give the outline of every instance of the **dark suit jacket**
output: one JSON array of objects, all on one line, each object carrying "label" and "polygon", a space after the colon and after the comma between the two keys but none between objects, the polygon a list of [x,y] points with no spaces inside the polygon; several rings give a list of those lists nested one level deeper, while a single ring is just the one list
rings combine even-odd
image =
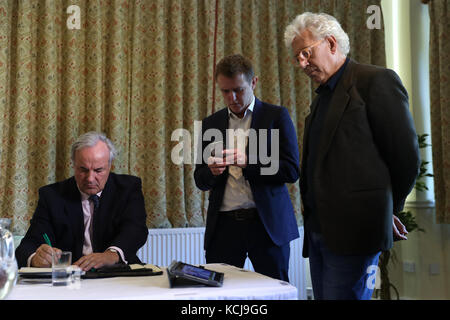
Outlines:
[{"label": "dark suit jacket", "polygon": [[[350,60],[332,96],[319,145],[313,180],[316,210],[324,239],[331,250],[338,254],[368,254],[390,249],[393,243],[392,214],[402,210],[407,196],[413,188],[420,165],[420,161],[416,131],[408,107],[408,95],[396,73],[391,70],[375,66],[359,64]],[[308,148],[307,144],[311,118],[314,114],[317,101],[317,96],[311,106],[311,114],[305,119],[304,149],[300,181],[302,197],[306,191],[305,171],[304,167]],[[303,256],[308,257],[307,246],[305,242]]]},{"label": "dark suit jacket", "polygon": [[[110,246],[116,246],[123,250],[125,258],[129,263],[140,263],[136,253],[139,248],[144,245],[147,239],[148,230],[146,226],[146,214],[140,179],[133,176],[110,173],[101,196],[99,210],[93,217],[93,252],[103,252]],[[39,201],[35,212],[30,222],[30,226],[25,236],[16,250],[16,257],[20,267],[26,266],[28,257],[41,245],[45,243],[43,236],[44,232],[48,235],[53,246],[65,251],[72,251],[72,263],[81,258],[84,239],[84,221],[80,193],[77,187],[74,176],[64,181],[45,186],[39,189]]]},{"label": "dark suit jacket", "polygon": [[[286,108],[265,103],[256,98],[252,116],[251,129],[268,129],[267,150],[271,150],[271,140],[270,129],[279,129],[279,168],[275,175],[261,175],[261,167],[270,167],[270,164],[265,165],[261,163],[257,153],[248,155],[249,147],[247,147],[247,157],[257,159],[257,163],[248,165],[243,171],[243,175],[249,182],[256,206],[262,222],[270,237],[276,245],[281,245],[299,237],[297,224],[288,190],[284,183],[293,183],[299,178],[299,154],[296,133],[288,112]],[[206,163],[196,164],[194,176],[197,187],[204,191],[210,190],[205,235],[205,249],[207,249],[217,224],[218,212],[222,204],[228,173],[228,168],[219,176],[213,176]],[[204,119],[202,123],[202,134],[209,129],[219,129],[225,140],[229,122],[228,108],[224,108]],[[207,145],[213,141],[202,141],[202,154]]]}]

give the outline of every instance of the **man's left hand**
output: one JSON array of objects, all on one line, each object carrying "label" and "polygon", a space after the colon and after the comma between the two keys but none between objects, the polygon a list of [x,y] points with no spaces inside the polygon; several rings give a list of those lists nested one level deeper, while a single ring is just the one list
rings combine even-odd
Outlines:
[{"label": "man's left hand", "polygon": [[120,261],[118,253],[108,250],[102,253],[93,253],[82,257],[77,261],[73,264],[80,267],[84,271],[88,271],[93,268],[97,269],[103,266],[112,265]]}]

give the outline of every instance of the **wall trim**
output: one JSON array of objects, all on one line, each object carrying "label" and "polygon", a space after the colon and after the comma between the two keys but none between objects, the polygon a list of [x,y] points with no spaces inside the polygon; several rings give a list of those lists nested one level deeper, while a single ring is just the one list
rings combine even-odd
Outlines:
[{"label": "wall trim", "polygon": [[405,208],[435,208],[435,202],[431,200],[427,200],[425,201],[407,201],[405,204]]}]

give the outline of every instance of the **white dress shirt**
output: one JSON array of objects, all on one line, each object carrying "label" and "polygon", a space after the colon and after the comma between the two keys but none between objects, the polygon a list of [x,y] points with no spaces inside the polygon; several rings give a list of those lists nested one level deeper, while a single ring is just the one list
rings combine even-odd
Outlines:
[{"label": "white dress shirt", "polygon": [[[82,252],[83,255],[87,255],[93,253],[92,243],[93,227],[92,229],[93,223],[94,205],[92,201],[89,201],[89,195],[84,193],[80,190],[84,222],[84,240]],[[100,199],[102,191],[96,194]]]},{"label": "white dress shirt", "polygon": [[[84,239],[83,248],[82,252],[83,256],[93,253],[92,243],[93,229],[93,225],[94,205],[92,201],[89,201],[89,195],[84,193],[80,189],[82,207],[84,220]],[[107,248],[109,249],[113,249],[117,250],[118,254],[119,254],[122,261],[127,262],[124,258],[123,252],[120,248],[113,246]],[[102,191],[96,194],[100,199]]]},{"label": "white dress shirt", "polygon": [[[254,208],[256,207],[249,183],[242,174],[242,168],[235,166],[228,166],[228,172],[229,172],[225,188],[224,196],[220,211],[229,211],[242,208]],[[255,98],[253,95],[253,99],[249,106],[246,110],[242,119],[238,117],[228,109],[229,119],[229,125],[228,129],[232,129],[234,130],[241,129],[245,131],[247,136],[245,140],[245,145],[242,151],[245,152],[248,142],[248,133],[251,125],[253,109],[255,102]],[[235,139],[233,148],[237,148],[240,146],[236,143],[238,139]],[[229,149],[229,146],[225,147]]]}]

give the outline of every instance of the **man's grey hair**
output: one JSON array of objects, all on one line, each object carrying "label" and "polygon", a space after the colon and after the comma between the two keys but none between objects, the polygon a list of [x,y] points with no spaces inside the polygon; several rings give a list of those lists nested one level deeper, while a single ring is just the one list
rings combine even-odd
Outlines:
[{"label": "man's grey hair", "polygon": [[109,156],[109,166],[116,156],[117,152],[115,147],[113,143],[107,138],[105,134],[99,132],[91,131],[78,137],[76,141],[73,144],[71,150],[71,156],[72,162],[74,162],[75,156],[76,151],[88,147],[92,147],[96,145],[100,141],[104,142],[107,146],[109,150],[110,155]]},{"label": "man's grey hair", "polygon": [[309,30],[315,39],[319,40],[332,35],[336,38],[338,44],[338,48],[341,53],[346,56],[349,52],[350,48],[349,37],[342,28],[339,22],[333,16],[323,13],[316,13],[306,12],[297,16],[285,29],[284,39],[286,47],[290,48],[295,37],[301,34],[305,30]]}]

